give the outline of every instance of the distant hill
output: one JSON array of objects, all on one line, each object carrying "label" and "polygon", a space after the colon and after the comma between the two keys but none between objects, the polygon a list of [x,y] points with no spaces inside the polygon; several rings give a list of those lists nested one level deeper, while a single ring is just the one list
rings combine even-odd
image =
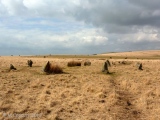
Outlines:
[{"label": "distant hill", "polygon": [[114,56],[129,57],[160,57],[160,50],[147,50],[143,51],[136,51],[122,52],[115,52],[107,53],[99,54],[97,55],[108,56]]}]

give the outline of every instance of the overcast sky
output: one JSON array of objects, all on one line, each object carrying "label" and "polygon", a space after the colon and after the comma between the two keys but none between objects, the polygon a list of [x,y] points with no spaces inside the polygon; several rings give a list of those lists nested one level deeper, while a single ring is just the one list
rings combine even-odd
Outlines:
[{"label": "overcast sky", "polygon": [[91,54],[108,52],[125,51],[156,49],[160,49],[160,0],[0,0],[0,55],[28,55],[51,54]]}]

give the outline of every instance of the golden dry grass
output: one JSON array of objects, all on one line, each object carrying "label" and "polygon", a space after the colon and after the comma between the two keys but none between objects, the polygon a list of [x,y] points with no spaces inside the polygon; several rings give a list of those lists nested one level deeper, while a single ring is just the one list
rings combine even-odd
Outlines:
[{"label": "golden dry grass", "polygon": [[63,73],[63,71],[61,67],[59,65],[53,64],[48,61],[47,63],[43,68],[43,72],[45,72],[47,74],[59,74]]},{"label": "golden dry grass", "polygon": [[120,57],[125,57],[140,58],[160,58],[160,50],[146,50],[144,51],[135,51],[131,52],[133,51],[127,52],[113,53],[108,53],[100,54],[98,55],[105,56]]},{"label": "golden dry grass", "polygon": [[[116,63],[110,67],[109,70],[111,74],[107,74],[101,73],[102,66],[105,60],[100,58],[97,59],[93,58],[87,58],[92,64],[91,66],[71,67],[67,67],[67,63],[72,60],[78,61],[80,59],[76,58],[72,59],[68,58],[54,58],[20,57],[5,57],[1,56],[0,59],[0,119],[5,120],[3,119],[11,120],[15,119],[26,120],[30,119],[43,120],[160,120],[160,86],[160,60],[120,59],[110,59],[111,64],[112,62]],[[42,73],[42,66],[48,61],[50,61],[61,66],[64,72],[63,74],[46,75]],[[136,62],[142,62],[143,66],[143,70],[139,71],[136,67]],[[33,63],[33,67],[31,68],[27,67],[27,59],[32,59]],[[14,71],[8,71],[9,66],[11,63],[18,69]],[[119,64],[119,61],[126,61],[128,64]],[[81,61],[85,61],[85,58],[81,58]]]}]

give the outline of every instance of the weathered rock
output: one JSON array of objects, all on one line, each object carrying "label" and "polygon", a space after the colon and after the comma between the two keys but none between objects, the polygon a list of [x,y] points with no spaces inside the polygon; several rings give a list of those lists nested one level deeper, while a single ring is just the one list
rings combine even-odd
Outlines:
[{"label": "weathered rock", "polygon": [[106,61],[109,66],[111,66],[111,65],[109,60],[106,60]]},{"label": "weathered rock", "polygon": [[121,64],[127,64],[127,62],[126,61],[122,61]]},{"label": "weathered rock", "polygon": [[69,67],[81,66],[81,62],[79,61],[69,61],[67,64],[68,68]]},{"label": "weathered rock", "polygon": [[142,65],[142,64],[141,62],[138,68],[139,70],[143,70]]},{"label": "weathered rock", "polygon": [[29,67],[32,67],[33,61],[32,60],[28,60],[27,62]]},{"label": "weathered rock", "polygon": [[108,67],[112,65],[110,64],[109,60],[107,60],[104,64],[102,69],[102,73],[103,72],[109,73],[109,71]]},{"label": "weathered rock", "polygon": [[91,62],[89,61],[85,61],[84,64],[84,66],[91,66]]},{"label": "weathered rock", "polygon": [[11,63],[10,66],[10,70],[16,70],[16,69]]},{"label": "weathered rock", "polygon": [[139,70],[143,70],[143,68],[141,67],[143,67],[142,64],[143,63],[137,63],[136,65]]},{"label": "weathered rock", "polygon": [[44,66],[43,71],[44,72],[45,72],[49,73],[50,71],[51,65],[49,61],[48,61],[46,65]]}]

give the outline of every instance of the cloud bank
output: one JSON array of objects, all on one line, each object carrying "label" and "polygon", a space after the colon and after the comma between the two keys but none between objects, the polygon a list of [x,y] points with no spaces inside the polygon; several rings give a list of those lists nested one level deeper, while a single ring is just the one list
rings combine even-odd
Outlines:
[{"label": "cloud bank", "polygon": [[86,1],[78,0],[69,0],[71,1],[63,0],[0,0],[0,54],[4,55],[17,54],[89,54],[105,52],[110,51],[126,51],[137,50],[156,49],[160,49],[160,6],[159,8],[160,0],[122,0],[84,0]]}]

